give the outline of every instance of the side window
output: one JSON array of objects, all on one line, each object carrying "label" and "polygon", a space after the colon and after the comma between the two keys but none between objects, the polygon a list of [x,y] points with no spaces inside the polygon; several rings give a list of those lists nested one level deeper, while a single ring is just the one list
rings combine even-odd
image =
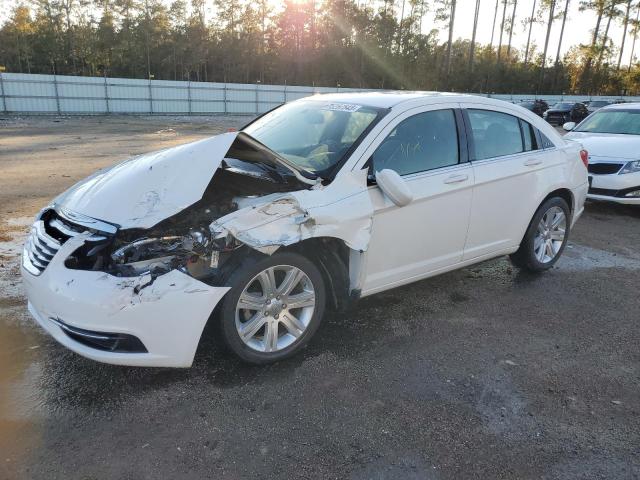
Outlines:
[{"label": "side window", "polygon": [[518,153],[525,151],[518,118],[509,114],[488,110],[469,109],[468,112],[475,151],[474,159],[479,160],[491,158]]},{"label": "side window", "polygon": [[527,122],[521,119],[520,120],[520,125],[522,132],[522,136],[524,144],[524,151],[530,151],[539,149],[536,139],[535,132],[534,128]]},{"label": "side window", "polygon": [[539,132],[541,140],[541,148],[543,149],[554,148],[555,146],[551,140],[545,135],[541,132]]},{"label": "side window", "polygon": [[458,136],[454,111],[450,109],[425,112],[417,114],[402,121],[389,135],[376,150],[372,157],[372,166],[375,171],[380,171],[386,168],[394,170],[401,175],[406,175],[457,164],[459,160]]}]

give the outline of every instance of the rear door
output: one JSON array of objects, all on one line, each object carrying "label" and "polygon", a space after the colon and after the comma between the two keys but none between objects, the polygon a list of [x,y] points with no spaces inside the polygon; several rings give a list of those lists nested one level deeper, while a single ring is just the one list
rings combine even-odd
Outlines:
[{"label": "rear door", "polygon": [[518,245],[546,186],[538,174],[544,169],[547,156],[539,147],[534,127],[505,108],[469,105],[464,111],[470,146],[470,155],[475,181],[467,241],[463,257],[464,261],[485,256],[489,257]]}]

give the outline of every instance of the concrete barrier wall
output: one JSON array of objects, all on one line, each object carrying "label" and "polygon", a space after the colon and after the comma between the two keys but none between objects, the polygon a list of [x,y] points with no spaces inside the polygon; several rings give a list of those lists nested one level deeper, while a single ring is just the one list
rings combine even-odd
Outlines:
[{"label": "concrete barrier wall", "polygon": [[[47,75],[33,74],[0,73],[0,112],[7,113],[34,114],[242,114],[254,115],[265,112],[285,102],[319,93],[375,91],[349,88],[197,82]],[[488,96],[514,102],[528,99],[541,98],[551,103],[562,100],[579,101],[594,99],[640,101],[640,97],[596,97],[569,95],[503,95]]]}]

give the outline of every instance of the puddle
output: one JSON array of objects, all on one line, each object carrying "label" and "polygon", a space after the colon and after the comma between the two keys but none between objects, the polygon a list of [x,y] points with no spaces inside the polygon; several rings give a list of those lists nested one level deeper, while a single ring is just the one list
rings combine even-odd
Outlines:
[{"label": "puddle", "polygon": [[13,236],[8,240],[0,242],[0,286],[1,298],[4,302],[7,298],[22,297],[23,293],[19,271],[19,265],[23,246],[27,232],[22,230],[15,232],[7,232],[6,236]]},{"label": "puddle", "polygon": [[586,271],[601,268],[621,268],[633,270],[640,269],[640,260],[607,251],[570,243],[564,251],[562,256],[555,266],[559,271]]}]

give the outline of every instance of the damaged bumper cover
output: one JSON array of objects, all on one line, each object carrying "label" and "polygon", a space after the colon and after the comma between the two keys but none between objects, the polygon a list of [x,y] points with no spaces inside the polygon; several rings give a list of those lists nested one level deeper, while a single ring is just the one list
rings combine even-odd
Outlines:
[{"label": "damaged bumper cover", "polygon": [[[212,287],[177,270],[173,270],[150,281],[149,274],[131,278],[121,278],[97,271],[73,270],[64,266],[65,259],[85,242],[89,235],[83,234],[68,240],[55,255],[46,269],[38,277],[29,272],[29,255],[22,255],[22,275],[29,302],[28,308],[38,323],[60,343],[78,354],[97,361],[122,365],[168,367],[189,367],[192,363],[204,327],[216,305],[230,288],[224,287]],[[137,339],[143,347],[126,352],[117,348],[118,344],[105,341],[101,347],[81,336],[83,335],[120,339]],[[109,345],[115,345],[111,351]]]}]

